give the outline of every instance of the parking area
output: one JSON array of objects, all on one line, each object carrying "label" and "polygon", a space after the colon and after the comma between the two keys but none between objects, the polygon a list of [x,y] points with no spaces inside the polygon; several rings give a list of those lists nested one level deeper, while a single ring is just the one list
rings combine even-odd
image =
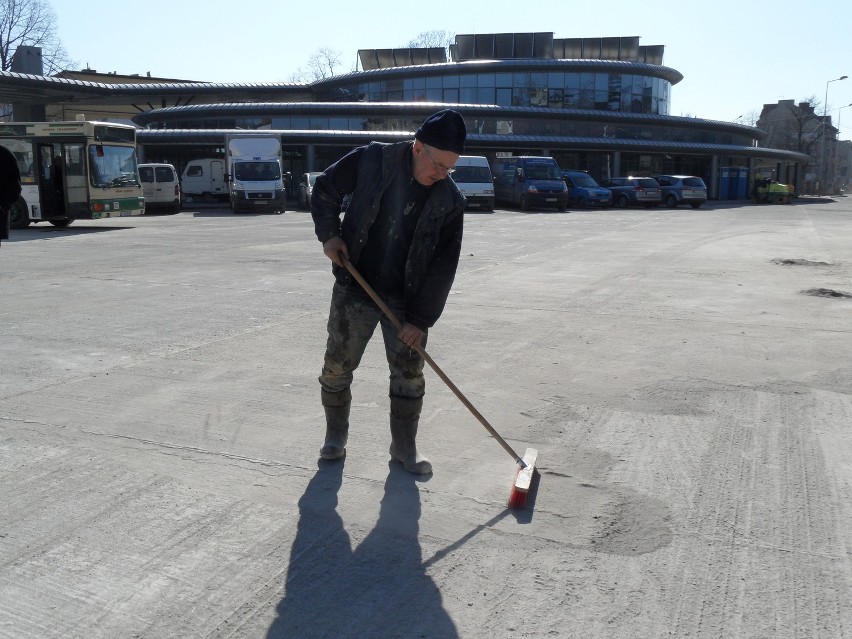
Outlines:
[{"label": "parking area", "polygon": [[356,375],[348,456],[342,463],[317,463],[324,427],[318,386],[332,278],[307,212],[235,215],[223,207],[186,204],[179,214],[76,222],[66,230],[40,224],[14,232],[0,255],[0,639],[159,637],[608,637],[835,637],[851,635],[852,460],[852,203],[844,198],[758,206],[708,204],[703,208],[468,213],[460,268],[444,315],[429,337],[429,354],[512,446],[538,448],[540,477],[526,510],[505,510],[515,464],[430,370],[418,444],[436,468],[432,477],[416,479],[388,461],[387,368],[379,339],[373,341]]}]

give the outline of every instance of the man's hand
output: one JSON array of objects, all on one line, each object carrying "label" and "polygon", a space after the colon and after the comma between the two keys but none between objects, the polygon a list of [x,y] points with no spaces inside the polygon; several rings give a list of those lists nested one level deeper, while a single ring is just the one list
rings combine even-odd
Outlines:
[{"label": "man's hand", "polygon": [[339,266],[344,267],[339,254],[342,252],[348,261],[349,258],[348,247],[341,237],[335,236],[323,243],[323,250],[325,254],[331,261]]},{"label": "man's hand", "polygon": [[407,322],[403,324],[398,336],[403,343],[412,348],[417,348],[421,346],[421,340],[424,333],[421,329]]}]

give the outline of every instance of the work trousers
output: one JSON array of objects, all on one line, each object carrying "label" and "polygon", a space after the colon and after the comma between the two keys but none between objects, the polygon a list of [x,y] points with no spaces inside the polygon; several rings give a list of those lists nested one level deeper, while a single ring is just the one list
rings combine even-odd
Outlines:
[{"label": "work trousers", "polygon": [[[360,286],[345,286],[335,282],[328,321],[328,338],[323,368],[319,381],[323,389],[330,393],[340,393],[350,388],[354,372],[358,366],[368,343],[377,325],[381,327],[390,374],[389,381],[389,396],[410,399],[422,398],[425,393],[425,382],[423,374],[424,360],[417,351],[405,345],[398,337],[398,331]],[[404,315],[404,305],[400,300],[384,299],[385,303],[401,322]],[[426,333],[420,344],[425,347]]]}]

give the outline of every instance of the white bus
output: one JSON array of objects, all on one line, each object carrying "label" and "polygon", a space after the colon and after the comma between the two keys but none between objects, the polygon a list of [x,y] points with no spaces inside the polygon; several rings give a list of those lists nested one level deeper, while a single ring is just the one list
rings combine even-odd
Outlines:
[{"label": "white bus", "polygon": [[63,228],[74,220],[137,215],[144,214],[144,199],[138,172],[136,153],[136,131],[134,127],[122,124],[85,121],[62,122],[16,123],[0,124],[0,144],[9,149],[17,159],[22,179],[22,196],[10,209],[10,228],[24,228],[34,222],[46,221]]}]

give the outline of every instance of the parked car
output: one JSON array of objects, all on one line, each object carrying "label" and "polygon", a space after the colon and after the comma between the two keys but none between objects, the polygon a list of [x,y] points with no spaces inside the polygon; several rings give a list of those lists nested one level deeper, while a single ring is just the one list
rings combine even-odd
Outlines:
[{"label": "parked car", "polygon": [[626,208],[632,205],[642,205],[648,208],[656,206],[662,201],[660,187],[657,181],[649,177],[614,177],[602,182],[601,186],[611,191],[615,206]]},{"label": "parked car", "polygon": [[309,209],[312,190],[317,177],[323,173],[321,172],[307,172],[303,174],[299,184],[299,206],[304,209]]},{"label": "parked car", "polygon": [[693,176],[677,175],[659,175],[654,177],[660,185],[662,201],[667,207],[674,208],[681,204],[689,204],[694,208],[698,208],[707,201],[707,187],[701,178]]},{"label": "parked car", "polygon": [[568,204],[572,204],[581,209],[591,206],[608,207],[612,205],[612,192],[602,187],[585,171],[571,170],[563,170],[561,173],[568,189]]},{"label": "parked car", "polygon": [[138,166],[140,178],[142,185],[146,212],[158,209],[164,209],[176,213],[181,210],[181,194],[180,183],[176,169],[173,165],[165,163],[143,163]]}]

